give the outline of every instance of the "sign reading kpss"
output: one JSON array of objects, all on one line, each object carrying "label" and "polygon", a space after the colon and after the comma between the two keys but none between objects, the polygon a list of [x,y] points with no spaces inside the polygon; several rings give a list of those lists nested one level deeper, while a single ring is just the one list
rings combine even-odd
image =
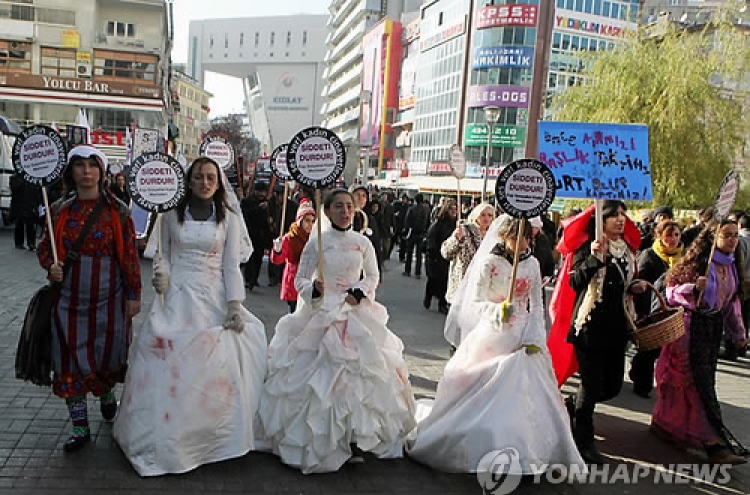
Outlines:
[{"label": "sign reading kpss", "polygon": [[287,165],[290,173],[295,180],[301,184],[317,189],[321,189],[333,185],[344,170],[346,156],[343,143],[333,131],[319,127],[310,127],[299,132],[290,141],[287,151]]},{"label": "sign reading kpss", "polygon": [[46,126],[39,125],[26,128],[18,135],[12,150],[12,160],[16,170],[26,182],[38,186],[48,186],[59,180],[66,163],[65,145],[61,136],[53,128]]},{"label": "sign reading kpss", "polygon": [[132,162],[129,172],[127,186],[132,199],[136,204],[145,210],[158,213],[166,212],[176,207],[184,199],[186,192],[185,175],[182,167],[178,161],[169,155],[159,152],[153,152],[141,155]]},{"label": "sign reading kpss", "polygon": [[522,159],[510,163],[502,170],[496,182],[496,194],[499,206],[508,214],[516,218],[531,218],[539,215],[550,207],[555,197],[556,188],[553,174],[545,164],[535,159]]},{"label": "sign reading kpss", "polygon": [[234,164],[235,160],[235,152],[233,147],[226,138],[216,135],[210,135],[205,137],[199,148],[199,154],[210,158],[216,162],[224,171]]}]

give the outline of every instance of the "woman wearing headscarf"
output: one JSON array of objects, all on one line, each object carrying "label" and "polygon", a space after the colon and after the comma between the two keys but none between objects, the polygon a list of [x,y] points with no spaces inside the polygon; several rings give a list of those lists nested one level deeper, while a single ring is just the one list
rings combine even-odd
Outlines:
[{"label": "woman wearing headscarf", "polygon": [[[466,223],[459,225],[451,236],[442,243],[441,250],[442,256],[450,262],[448,285],[446,293],[446,301],[451,304],[464,276],[488,229],[495,218],[495,209],[487,203],[481,203],[474,208],[469,215]],[[446,337],[453,347],[457,347],[462,339],[461,335],[452,333]]]},{"label": "woman wearing headscarf", "polygon": [[299,205],[295,220],[290,226],[289,231],[282,239],[275,239],[270,261],[274,264],[280,265],[284,264],[281,287],[281,299],[287,302],[291,314],[295,311],[297,306],[298,293],[293,284],[298,270],[302,252],[308,240],[314,224],[316,214],[310,203],[304,202]]},{"label": "woman wearing headscarf", "polygon": [[[597,240],[593,206],[567,224],[558,250],[566,257],[551,305],[553,324],[548,343],[560,385],[578,368],[581,379],[577,393],[566,400],[574,425],[574,436],[582,457],[589,463],[598,464],[605,462],[595,445],[593,416],[596,403],[612,399],[618,395],[623,385],[626,349],[630,334],[629,324],[623,303],[625,288],[635,278],[637,269],[635,252],[641,241],[636,225],[625,214],[626,207],[621,201],[607,200],[602,204],[603,230],[601,237]],[[642,293],[645,289],[645,282],[632,284],[632,293]],[[565,346],[564,341],[573,347]]]},{"label": "woman wearing headscarf", "polygon": [[[363,462],[362,451],[368,451],[379,457],[402,457],[403,437],[414,427],[412,394],[401,340],[386,327],[388,316],[386,309],[374,300],[379,278],[375,249],[365,236],[351,229],[355,210],[352,194],[341,188],[329,193],[324,202],[325,223],[320,239],[315,232],[304,248],[295,282],[301,304],[294,313],[282,317],[277,324],[269,350],[269,371],[261,401],[259,416],[267,448],[279,456],[284,463],[299,468],[304,474],[337,471],[345,462]],[[322,245],[322,274],[318,270],[318,240]]]},{"label": "woman wearing headscarf", "polygon": [[[684,256],[667,274],[667,298],[669,303],[684,307],[685,335],[664,346],[656,366],[657,398],[652,417],[651,431],[664,440],[680,448],[692,447],[705,450],[709,462],[720,464],[738,464],[746,462],[744,458],[749,452],[729,430],[723,421],[716,390],[716,375],[719,346],[725,331],[735,345],[741,348],[746,343],[745,330],[741,314],[739,293],[742,282],[742,264],[735,252],[739,241],[737,223],[724,219],[717,228],[710,223],[697,237]],[[715,241],[715,250],[709,264],[709,258]]]},{"label": "woman wearing headscarf", "polygon": [[[672,220],[663,220],[653,228],[653,235],[654,239],[650,247],[640,252],[638,256],[638,278],[656,285],[655,289],[661,291],[666,288],[663,275],[681,259],[683,252],[683,247],[680,243],[681,230],[679,224]],[[654,364],[660,353],[661,348],[644,351],[639,350],[632,359],[629,376],[633,383],[634,392],[641,397],[648,398],[653,388],[654,374]],[[653,294],[645,293],[636,298],[636,311],[639,319],[651,314]]]},{"label": "woman wearing headscarf", "polygon": [[132,347],[130,364],[120,410],[113,429],[115,439],[136,471],[143,477],[187,472],[201,465],[242,456],[255,447],[253,421],[256,414],[266,368],[266,338],[263,324],[241,304],[246,295],[239,263],[250,256],[251,247],[238,204],[219,166],[210,158],[198,157],[187,170],[187,195],[178,208],[161,215],[161,257],[156,259],[152,283],[158,294]]},{"label": "woman wearing headscarf", "polygon": [[[492,474],[539,475],[549,464],[562,464],[571,469],[576,466],[585,473],[585,466],[577,450],[571,433],[569,419],[555,380],[549,355],[545,343],[546,335],[539,264],[528,250],[532,227],[527,223],[518,244],[519,220],[502,217],[493,223],[474,258],[456,295],[450,313],[461,320],[464,326],[472,328],[446,366],[434,401],[419,401],[419,416],[428,413],[409,437],[407,448],[409,456],[432,467],[451,472],[488,472]],[[487,453],[505,451],[513,457],[505,472],[498,472],[498,465],[487,462]],[[514,249],[520,250],[512,304],[506,304],[512,277]]]},{"label": "woman wearing headscarf", "polygon": [[[62,285],[52,312],[53,393],[66,400],[73,427],[72,435],[63,446],[66,452],[78,451],[90,440],[86,398],[88,393],[100,398],[101,417],[111,421],[118,410],[113,387],[125,379],[131,335],[131,320],[140,310],[141,285],[139,260],[134,228],[127,208],[102,186],[108,158],[93,146],[81,145],[70,150],[63,178],[68,195],[51,206],[54,238],[60,262],[54,263],[50,232],[46,231],[38,250],[39,263],[49,274],[49,279]],[[88,231],[75,258],[67,255],[77,242],[85,227]]]}]

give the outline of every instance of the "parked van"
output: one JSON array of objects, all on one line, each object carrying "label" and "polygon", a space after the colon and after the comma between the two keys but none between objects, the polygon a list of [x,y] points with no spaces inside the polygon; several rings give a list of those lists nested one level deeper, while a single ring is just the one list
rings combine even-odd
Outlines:
[{"label": "parked van", "polygon": [[0,212],[2,225],[6,226],[10,224],[10,220],[9,215],[10,211],[11,195],[10,178],[14,171],[12,160],[12,147],[15,140],[14,136],[7,135],[0,133]]}]

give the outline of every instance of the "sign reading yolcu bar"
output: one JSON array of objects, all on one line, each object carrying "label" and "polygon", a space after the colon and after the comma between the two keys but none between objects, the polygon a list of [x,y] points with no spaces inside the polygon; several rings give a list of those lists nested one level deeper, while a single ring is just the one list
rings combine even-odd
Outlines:
[{"label": "sign reading yolcu bar", "polygon": [[508,26],[519,26],[532,27],[536,26],[538,9],[537,5],[514,4],[510,5],[487,6],[482,8],[477,11],[476,22],[476,28],[481,29]]},{"label": "sign reading yolcu bar", "polygon": [[490,105],[501,107],[508,107],[527,108],[529,103],[529,88],[520,86],[480,85],[482,86],[469,86],[467,93],[468,107],[482,107]]}]

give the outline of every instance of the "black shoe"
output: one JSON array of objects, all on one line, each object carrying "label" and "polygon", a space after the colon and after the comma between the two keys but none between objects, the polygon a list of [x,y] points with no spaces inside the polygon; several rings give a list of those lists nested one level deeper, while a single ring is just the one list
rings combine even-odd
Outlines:
[{"label": "black shoe", "polygon": [[90,441],[90,432],[85,435],[81,436],[71,436],[65,443],[63,447],[64,451],[69,453],[78,451],[86,444]]},{"label": "black shoe", "polygon": [[361,464],[365,462],[364,456],[364,452],[355,444],[349,444],[352,451],[352,456],[348,459],[347,463],[352,464]]},{"label": "black shoe", "polygon": [[410,273],[405,271],[401,273],[403,274],[401,275],[408,277],[410,276]]},{"label": "black shoe", "polygon": [[600,454],[598,450],[593,443],[581,448],[579,446],[579,453],[586,463],[596,465],[601,465],[606,463],[605,458]]},{"label": "black shoe", "polygon": [[113,420],[116,415],[118,407],[117,401],[113,401],[115,402],[107,403],[101,402],[100,407],[101,414],[104,420],[109,421]]},{"label": "black shoe", "polygon": [[17,249],[21,249],[22,250],[26,248],[22,245],[15,245],[16,250]]},{"label": "black shoe", "polygon": [[634,387],[633,392],[640,397],[647,399],[651,398],[651,392],[650,390],[646,390]]},{"label": "black shoe", "polygon": [[438,310],[441,313],[445,315],[447,315],[449,311],[449,307],[448,307],[447,303],[439,303]]},{"label": "black shoe", "polygon": [[419,274],[415,274],[415,278],[418,279],[422,278],[421,277],[421,275]]},{"label": "black shoe", "polygon": [[449,356],[452,357],[455,355],[457,349],[455,346],[451,345],[449,351]]},{"label": "black shoe", "polygon": [[28,246],[28,250],[34,252],[36,251],[36,247],[34,246]]},{"label": "black shoe", "polygon": [[424,308],[429,310],[431,306],[431,303],[432,297],[426,295],[423,301],[423,304]]}]

